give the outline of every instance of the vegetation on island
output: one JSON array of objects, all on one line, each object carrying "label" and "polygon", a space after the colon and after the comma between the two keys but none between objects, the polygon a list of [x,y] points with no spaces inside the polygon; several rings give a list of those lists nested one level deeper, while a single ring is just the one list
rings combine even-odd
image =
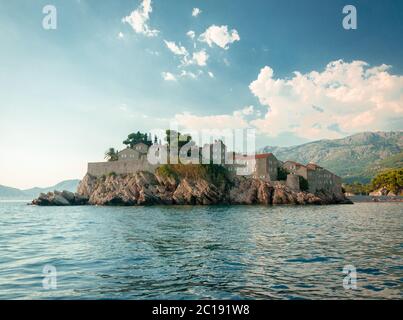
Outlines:
[{"label": "vegetation on island", "polygon": [[287,180],[287,175],[289,174],[288,170],[287,170],[284,168],[280,166],[279,165],[277,172],[278,181],[279,180]]},{"label": "vegetation on island", "polygon": [[112,148],[112,147],[108,149],[105,153],[105,159],[108,161],[117,161],[118,159],[118,150],[115,150],[115,148]]},{"label": "vegetation on island", "polygon": [[387,190],[392,192],[396,195],[403,187],[403,168],[399,168],[401,169],[393,170],[389,170],[381,173],[376,176],[371,182],[372,189],[375,190],[385,187]]},{"label": "vegetation on island", "polygon": [[373,178],[369,184],[363,184],[359,182],[355,182],[351,184],[344,185],[345,192],[355,194],[363,195],[367,195],[371,192],[384,188],[393,193],[398,194],[403,188],[403,168],[394,169],[386,170],[380,173]]},{"label": "vegetation on island", "polygon": [[299,176],[299,183],[301,191],[308,191],[309,189],[309,185],[308,180],[301,176]]},{"label": "vegetation on island", "polygon": [[229,172],[227,168],[223,166],[214,164],[186,164],[188,165],[180,164],[166,164],[157,168],[156,173],[158,175],[175,179],[175,180],[188,179],[194,180],[200,178],[204,179],[212,183],[217,186],[221,186],[225,184],[229,184],[231,181]]},{"label": "vegetation on island", "polygon": [[152,139],[151,134],[146,133],[142,133],[139,131],[136,132],[138,133],[132,133],[128,135],[127,139],[123,141],[123,144],[127,146],[129,148],[133,148],[136,144],[141,143],[143,143],[149,146],[150,146],[154,143],[157,143],[157,138],[155,135],[154,140]]}]

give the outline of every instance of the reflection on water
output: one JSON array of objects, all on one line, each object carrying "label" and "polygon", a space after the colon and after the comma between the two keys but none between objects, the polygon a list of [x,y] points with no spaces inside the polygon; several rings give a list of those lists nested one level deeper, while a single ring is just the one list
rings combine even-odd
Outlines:
[{"label": "reflection on water", "polygon": [[[194,299],[205,298],[228,299],[369,298],[402,298],[403,270],[402,256],[403,250],[403,205],[398,203],[360,203],[352,206],[302,207],[283,206],[279,207],[248,206],[218,207],[135,207],[131,208],[89,207],[44,208],[27,206],[23,203],[2,202],[0,206],[0,299],[30,298],[161,299]],[[57,267],[57,290],[44,290],[42,269],[47,264]],[[344,290],[343,285],[343,268],[346,264],[357,267],[357,290]]]}]

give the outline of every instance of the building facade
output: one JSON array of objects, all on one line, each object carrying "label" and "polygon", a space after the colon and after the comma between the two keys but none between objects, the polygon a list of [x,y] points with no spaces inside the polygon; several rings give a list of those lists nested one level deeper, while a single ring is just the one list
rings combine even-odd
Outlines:
[{"label": "building facade", "polygon": [[300,176],[307,180],[309,189],[307,190],[313,194],[322,190],[329,192],[338,194],[342,192],[341,186],[342,182],[341,178],[331,172],[316,164],[310,163],[306,166],[294,161],[287,161],[283,163],[283,168],[287,170],[289,173]]},{"label": "building facade", "polygon": [[279,162],[275,156],[272,153],[260,154],[249,156],[235,155],[235,165],[237,168],[239,174],[259,179],[263,179],[269,181],[277,181],[278,175]]}]

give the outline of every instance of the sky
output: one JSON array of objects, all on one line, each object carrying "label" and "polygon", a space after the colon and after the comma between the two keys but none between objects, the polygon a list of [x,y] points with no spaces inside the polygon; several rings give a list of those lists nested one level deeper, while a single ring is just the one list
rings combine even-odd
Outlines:
[{"label": "sky", "polygon": [[[288,146],[321,139],[333,139],[364,131],[401,130],[403,125],[403,2],[367,0],[358,1],[322,0],[174,0],[121,0],[54,0],[50,3],[57,9],[57,29],[44,29],[42,20],[48,15],[42,11],[49,1],[0,0],[0,162],[0,184],[19,188],[46,187],[66,179],[83,178],[89,161],[103,161],[105,150],[110,147],[123,148],[122,142],[129,133],[167,127],[174,121],[184,130],[253,128],[257,131],[257,147],[268,145]],[[357,30],[343,29],[343,7],[347,4],[354,5],[357,11]]]}]

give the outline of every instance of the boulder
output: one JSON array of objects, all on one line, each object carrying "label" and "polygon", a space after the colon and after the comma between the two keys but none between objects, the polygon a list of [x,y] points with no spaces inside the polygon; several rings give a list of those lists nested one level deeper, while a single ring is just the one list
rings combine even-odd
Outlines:
[{"label": "boulder", "polygon": [[62,191],[60,195],[69,202],[72,203],[76,202],[75,201],[75,194],[71,192],[67,191]]},{"label": "boulder", "polygon": [[56,206],[67,206],[71,204],[70,202],[61,195],[60,194],[56,194],[52,201],[52,204]]}]

